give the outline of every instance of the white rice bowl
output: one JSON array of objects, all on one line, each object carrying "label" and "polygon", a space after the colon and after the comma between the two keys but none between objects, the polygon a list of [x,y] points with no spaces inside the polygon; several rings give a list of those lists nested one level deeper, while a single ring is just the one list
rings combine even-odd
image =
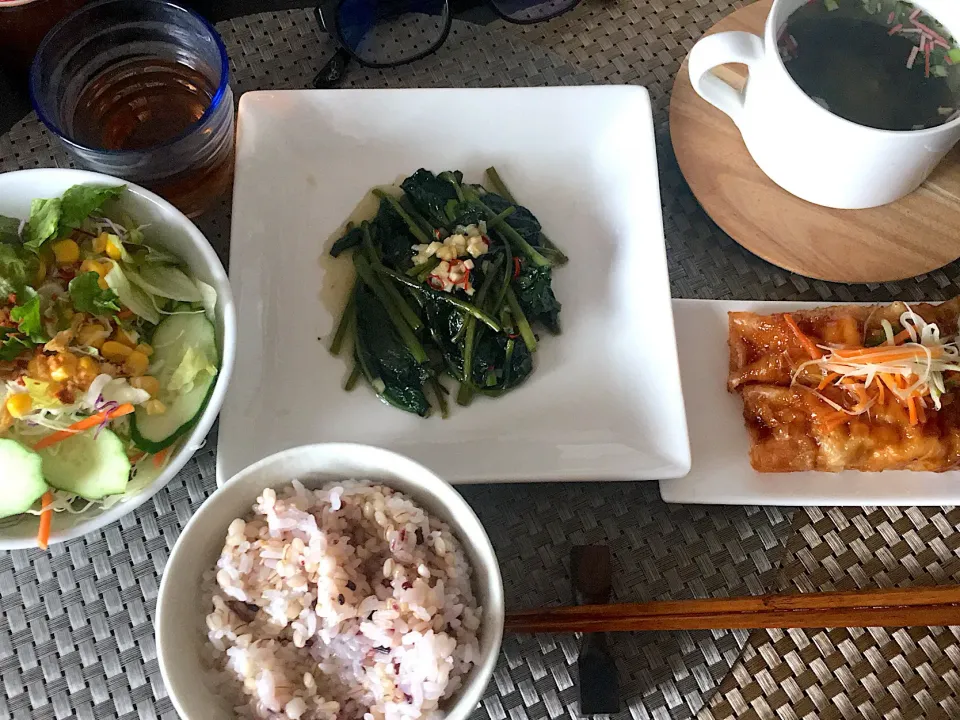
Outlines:
[{"label": "white rice bowl", "polygon": [[471,569],[458,542],[445,523],[433,518],[406,496],[382,485],[349,481],[310,491],[296,481],[280,493],[268,487],[257,500],[252,516],[232,521],[215,571],[206,578],[212,602],[206,620],[208,636],[227,675],[233,678],[238,694],[237,716],[270,719],[339,720],[370,718],[394,720],[437,716],[440,702],[456,690],[480,653],[477,636],[481,614],[471,587]]},{"label": "white rice bowl", "polygon": [[431,718],[464,720],[474,711],[497,663],[504,622],[503,587],[495,554],[478,517],[455,490],[421,465],[388,451],[349,443],[297,447],[262,460],[227,481],[195,513],[178,538],[166,566],[157,599],[156,634],[159,667],[171,701],[182,720],[226,720],[234,717],[364,720]]}]

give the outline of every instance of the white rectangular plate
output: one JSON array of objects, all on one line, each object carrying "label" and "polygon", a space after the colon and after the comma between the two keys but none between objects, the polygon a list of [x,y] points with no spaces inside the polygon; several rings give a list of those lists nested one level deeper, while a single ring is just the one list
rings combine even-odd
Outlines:
[{"label": "white rectangular plate", "polygon": [[[651,112],[647,92],[641,88],[623,86],[536,89],[254,92],[242,96],[239,113],[230,270],[238,307],[239,342],[235,375],[222,412],[218,458],[220,482],[269,453],[305,443],[347,440],[381,446],[413,457],[453,482],[552,480],[651,479],[681,476],[689,470],[690,456],[673,332]],[[331,259],[327,252],[335,234],[371,187],[392,183],[421,167],[433,170],[460,169],[475,183],[490,164],[496,166],[520,202],[536,213],[548,235],[569,254],[570,264],[555,271],[555,293],[563,305],[561,337],[543,337],[533,375],[524,386],[500,399],[478,398],[468,409],[453,405],[450,419],[422,419],[383,405],[365,385],[348,394],[341,389],[349,370],[345,357],[333,357],[326,350],[354,276],[350,258]]]},{"label": "white rectangular plate", "polygon": [[727,312],[734,311],[769,313],[822,306],[829,303],[745,302],[673,300],[680,365],[688,418],[693,461],[690,473],[684,478],[660,482],[661,495],[666,502],[741,505],[871,505],[954,505],[960,503],[960,472],[939,473],[896,471],[877,473],[846,472],[836,473],[803,472],[799,473],[763,474],[753,471],[749,461],[750,440],[742,417],[742,404],[738,396],[727,392],[726,385],[729,364]]}]

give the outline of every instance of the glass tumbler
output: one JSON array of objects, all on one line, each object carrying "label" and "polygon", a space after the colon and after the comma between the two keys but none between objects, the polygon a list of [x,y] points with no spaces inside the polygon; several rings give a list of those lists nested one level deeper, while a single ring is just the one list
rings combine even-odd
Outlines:
[{"label": "glass tumbler", "polygon": [[229,188],[232,177],[234,137],[234,101],[228,82],[228,59],[223,43],[213,27],[196,13],[165,0],[103,0],[80,9],[54,27],[40,45],[30,72],[30,98],[40,119],[83,167],[143,185],[163,196],[191,218],[197,216]]}]

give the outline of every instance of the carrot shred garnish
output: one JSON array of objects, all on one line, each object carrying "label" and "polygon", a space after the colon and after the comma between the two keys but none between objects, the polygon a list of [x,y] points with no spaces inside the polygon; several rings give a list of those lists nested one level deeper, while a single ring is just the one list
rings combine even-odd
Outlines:
[{"label": "carrot shred garnish", "polygon": [[819,359],[823,357],[823,353],[817,346],[810,337],[805,334],[800,328],[796,321],[791,314],[785,312],[784,317],[785,321],[797,337],[800,342],[813,359]]},{"label": "carrot shred garnish", "polygon": [[154,466],[158,468],[162,466],[164,462],[169,451],[169,447],[161,450],[155,454],[154,454],[152,459]]},{"label": "carrot shred garnish", "polygon": [[845,413],[837,411],[836,413],[823,420],[823,424],[824,428],[827,432],[831,432],[836,429],[841,425],[849,421],[849,416]]},{"label": "carrot shred garnish", "polygon": [[920,424],[926,424],[926,415],[923,400],[918,398],[916,403],[918,418]]},{"label": "carrot shred garnish", "polygon": [[874,378],[878,388],[878,402],[881,406],[885,404],[885,385],[880,377]]},{"label": "carrot shred garnish", "polygon": [[51,529],[53,511],[52,506],[54,499],[52,491],[48,491],[43,494],[41,501],[41,510],[39,526],[37,538],[37,543],[40,549],[46,550],[48,546]]},{"label": "carrot shred garnish", "polygon": [[912,394],[908,397],[907,402],[909,413],[909,421],[911,426],[914,426],[918,424],[918,415],[915,395]]},{"label": "carrot shred garnish", "polygon": [[818,386],[817,390],[822,390],[830,384],[840,377],[839,373],[831,372],[822,379]]},{"label": "carrot shred garnish", "polygon": [[911,338],[911,333],[910,329],[905,329],[893,337],[893,345],[899,345],[904,342]]},{"label": "carrot shred garnish", "polygon": [[101,412],[83,419],[71,425],[64,430],[59,431],[43,438],[33,446],[35,450],[41,450],[69,438],[77,433],[97,426],[108,421],[134,412],[134,405],[127,403],[120,406],[113,410]]}]

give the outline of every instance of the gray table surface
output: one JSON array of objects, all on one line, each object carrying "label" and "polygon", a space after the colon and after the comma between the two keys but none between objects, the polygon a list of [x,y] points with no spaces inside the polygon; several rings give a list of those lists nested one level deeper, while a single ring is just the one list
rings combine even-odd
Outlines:
[{"label": "gray table surface", "polygon": [[[660,500],[654,483],[468,487],[461,490],[487,527],[501,562],[510,607],[570,601],[566,564],[571,545],[603,541],[613,548],[616,599],[627,600],[954,582],[960,580],[960,510],[933,508],[782,509],[778,508],[669,506]],[[722,0],[631,0],[614,4],[586,1],[570,14],[540,25],[522,27],[496,22],[484,27],[458,22],[446,47],[423,62],[386,72],[353,69],[346,84],[357,87],[467,86],[630,83],[646,85],[654,103],[671,289],[676,297],[836,300],[942,299],[958,292],[959,265],[896,284],[845,286],[811,281],[775,268],[744,251],[706,218],[679,176],[666,130],[666,109],[673,77],[696,37],[739,3]],[[27,551],[0,554],[0,718],[175,718],[157,667],[152,622],[159,576],[181,526],[214,487],[214,436],[167,488],[118,523],[47,552]],[[895,631],[861,630],[624,634],[615,643],[625,701],[622,718],[960,718],[960,632],[954,628],[915,628]],[[507,637],[495,676],[475,717],[514,720],[575,717],[578,713],[575,680],[577,641],[573,636]],[[227,20],[218,24],[231,56],[235,90],[304,87],[332,48],[301,9]],[[0,170],[70,164],[31,115],[0,137]],[[229,208],[226,200],[199,223],[224,259],[228,248]]]}]

